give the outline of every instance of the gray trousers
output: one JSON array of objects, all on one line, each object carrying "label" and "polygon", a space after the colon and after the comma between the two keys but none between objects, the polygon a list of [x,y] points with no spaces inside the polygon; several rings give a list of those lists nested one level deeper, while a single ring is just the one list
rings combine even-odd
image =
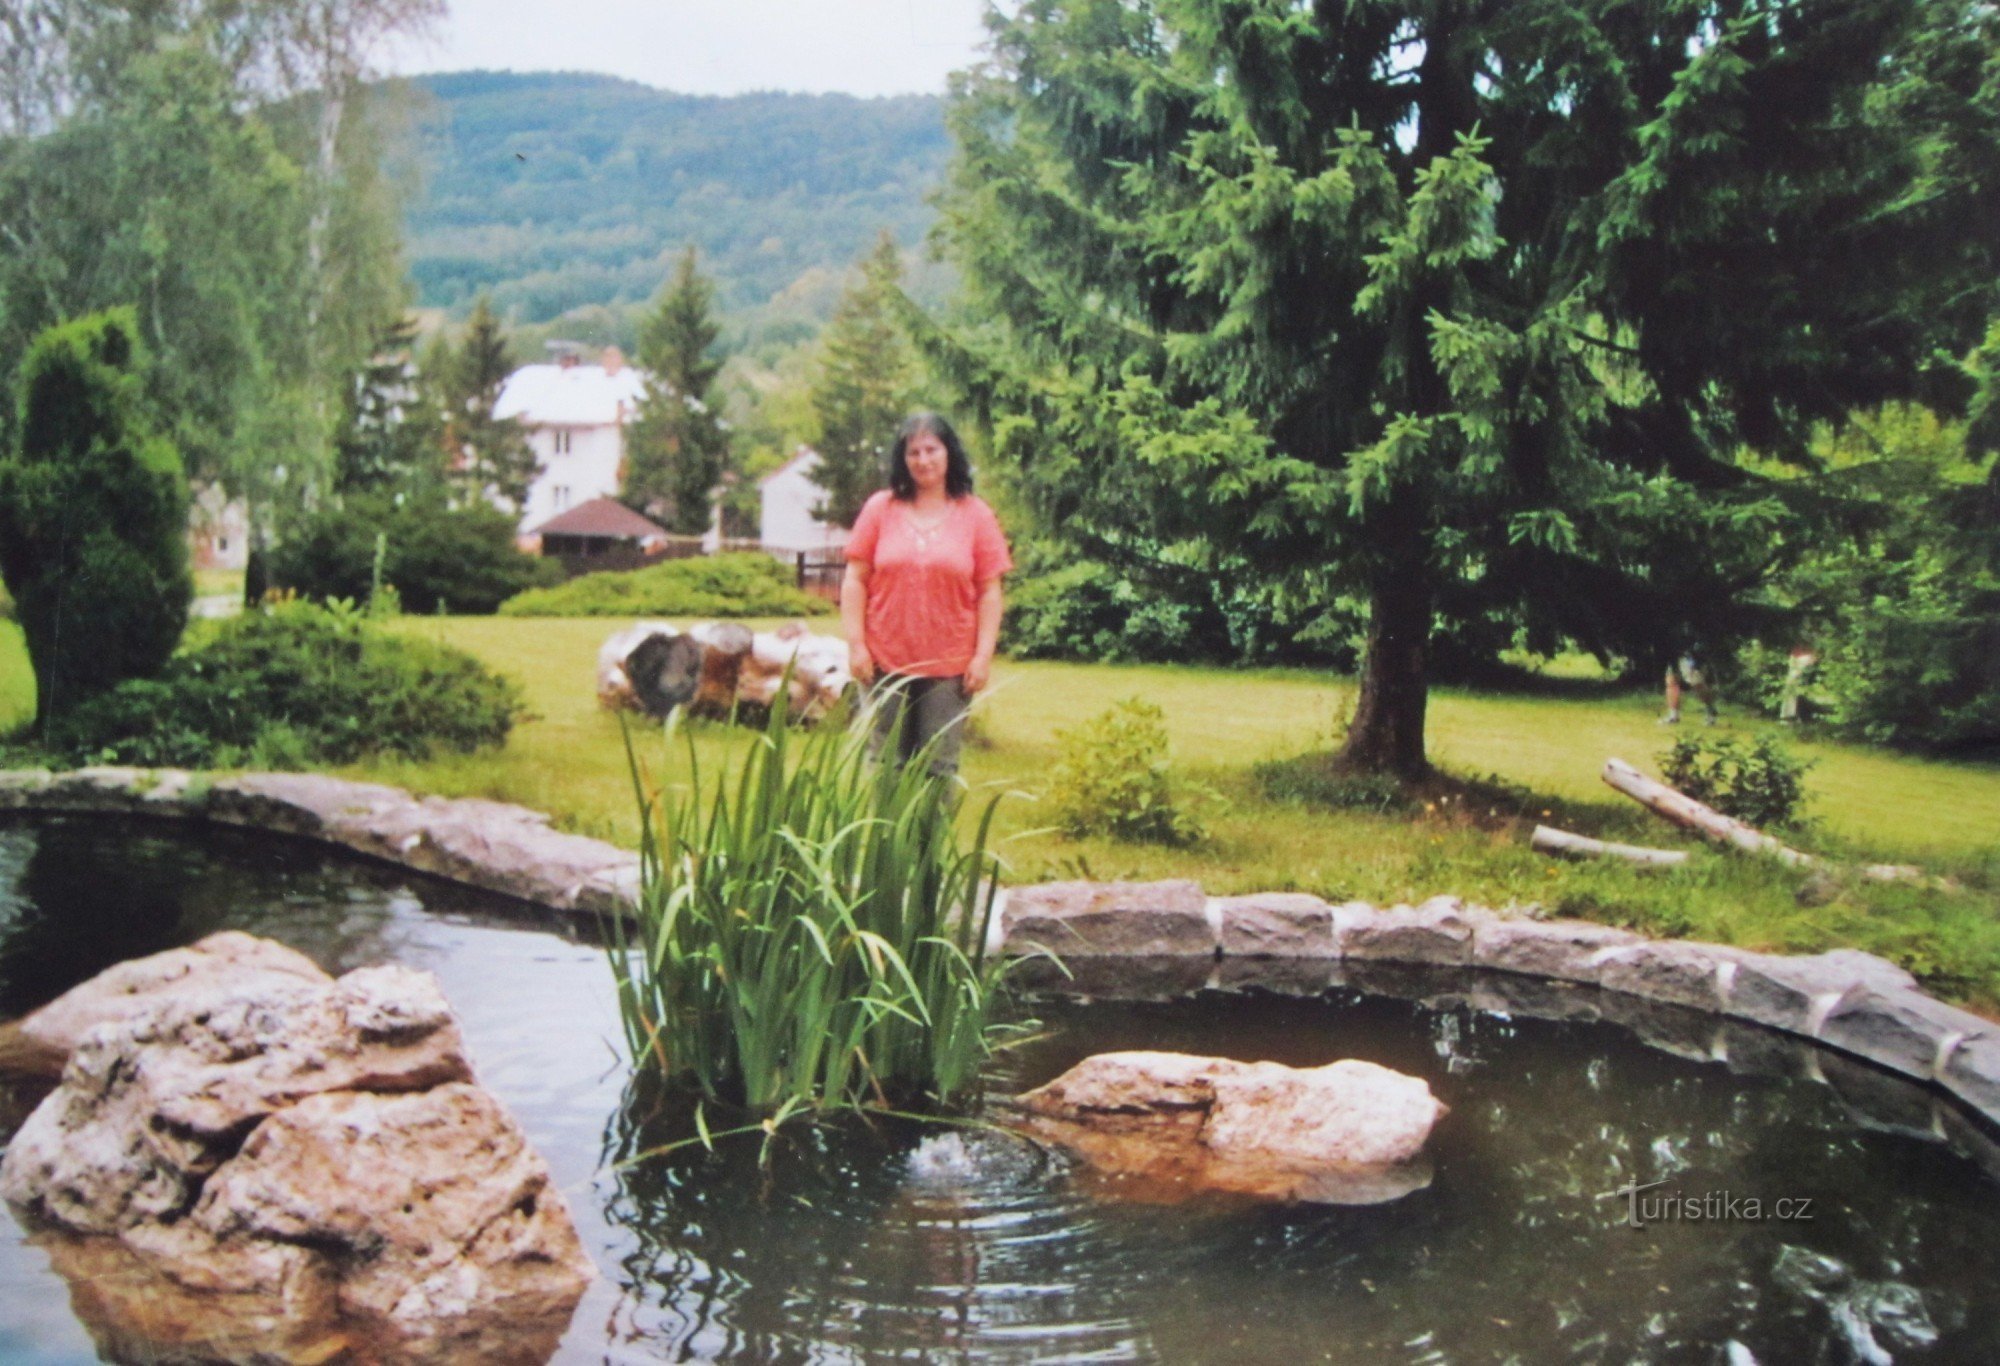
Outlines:
[{"label": "gray trousers", "polygon": [[879,758],[900,721],[896,751],[890,758],[898,764],[908,764],[934,737],[938,737],[930,755],[930,771],[940,776],[951,776],[957,770],[968,703],[960,676],[929,678],[884,673],[870,689],[870,698],[878,704],[872,745]]}]

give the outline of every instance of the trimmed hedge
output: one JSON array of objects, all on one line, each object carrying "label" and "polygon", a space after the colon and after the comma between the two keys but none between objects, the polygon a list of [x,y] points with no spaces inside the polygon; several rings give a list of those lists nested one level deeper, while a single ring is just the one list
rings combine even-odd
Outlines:
[{"label": "trimmed hedge", "polygon": [[738,617],[818,615],[833,611],[833,605],[796,588],[791,571],[769,555],[747,552],[667,561],[638,571],[587,574],[558,587],[529,590],[500,605],[501,616],[595,616],[618,617],[675,616]]},{"label": "trimmed hedge", "polygon": [[295,768],[352,762],[368,754],[387,753],[421,759],[441,750],[466,752],[501,743],[524,710],[518,686],[463,651],[430,640],[389,634],[369,624],[352,605],[293,602],[223,621],[206,643],[176,656],[159,679],[129,681],[64,716],[48,738],[57,756],[76,762],[200,768]]}]

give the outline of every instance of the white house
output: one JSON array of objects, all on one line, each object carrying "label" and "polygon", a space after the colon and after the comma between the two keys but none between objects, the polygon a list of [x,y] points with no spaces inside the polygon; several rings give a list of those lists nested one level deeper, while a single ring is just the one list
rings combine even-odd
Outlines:
[{"label": "white house", "polygon": [[198,569],[243,570],[248,562],[249,536],[248,510],[243,501],[229,498],[219,483],[197,485],[190,505],[189,532],[192,564]]},{"label": "white house", "polygon": [[520,530],[526,534],[575,506],[619,493],[624,461],[624,426],[633,419],[645,388],[642,374],[626,364],[617,347],[606,348],[598,364],[584,364],[571,354],[554,363],[526,365],[507,377],[495,405],[494,417],[519,419],[540,464],[520,517]]},{"label": "white house", "polygon": [[802,444],[792,458],[760,480],[760,542],[766,551],[780,555],[838,549],[847,541],[848,529],[821,520],[817,514],[826,499],[826,491],[811,478],[821,461],[820,453]]}]

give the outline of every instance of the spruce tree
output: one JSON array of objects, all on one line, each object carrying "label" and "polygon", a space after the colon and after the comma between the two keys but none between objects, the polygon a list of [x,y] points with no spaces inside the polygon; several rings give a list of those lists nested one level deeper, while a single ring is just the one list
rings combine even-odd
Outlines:
[{"label": "spruce tree", "polygon": [[518,418],[496,418],[494,412],[501,390],[516,365],[502,328],[483,293],[474,304],[463,344],[443,365],[446,422],[445,443],[452,460],[451,475],[467,498],[495,496],[516,512],[525,506],[528,491],[541,465]]},{"label": "spruce tree", "polygon": [[1931,355],[1963,350],[1992,309],[1996,271],[1995,85],[1987,79],[1997,16],[1976,0],[1827,0],[1756,5],[1549,0],[1480,6],[1451,0],[1031,0],[991,17],[991,61],[959,84],[951,115],[960,150],[943,228],[985,327],[931,340],[992,417],[996,444],[1045,523],[1075,543],[1184,566],[1246,567],[1307,630],[1346,597],[1369,605],[1359,698],[1342,756],[1356,768],[1422,772],[1429,643],[1436,622],[1504,605],[1524,631],[1643,659],[1674,648],[1705,612],[1718,620],[1769,565],[1789,496],[1742,457],[1802,458],[1811,424],[1921,387]]},{"label": "spruce tree", "polygon": [[144,392],[147,358],[133,309],[113,309],[50,328],[36,338],[20,368],[16,449],[0,458],[0,568],[24,633],[37,688],[38,727],[126,679],[152,676],[164,666],[185,627],[193,590],[187,544],[188,494],[179,450],[153,429]]},{"label": "spruce tree", "polygon": [[851,526],[866,498],[884,483],[884,455],[912,400],[913,354],[894,307],[900,291],[901,263],[893,238],[885,231],[873,252],[861,263],[860,279],[846,291],[822,338],[810,402],[819,428],[818,452],[822,460],[813,478],[827,493],[822,519],[841,526]]},{"label": "spruce tree", "polygon": [[645,377],[645,391],[626,436],[626,468],[622,501],[678,532],[696,535],[708,529],[712,495],[728,466],[729,438],[712,389],[723,364],[713,351],[721,330],[711,317],[713,286],[697,272],[695,248],[688,247],[652,313],[641,324],[636,361]]},{"label": "spruce tree", "polygon": [[414,359],[417,326],[413,317],[399,316],[381,328],[373,355],[351,378],[343,418],[335,443],[334,490],[339,493],[389,491],[430,496],[441,490],[445,473],[444,418],[436,392]]}]

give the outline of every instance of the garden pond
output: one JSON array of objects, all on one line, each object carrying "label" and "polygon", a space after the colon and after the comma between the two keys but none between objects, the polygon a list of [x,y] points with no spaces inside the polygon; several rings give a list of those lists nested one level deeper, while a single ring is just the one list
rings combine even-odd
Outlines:
[{"label": "garden pond", "polygon": [[[1115,1201],[1056,1158],[980,1132],[908,1125],[801,1128],[779,1139],[765,1168],[752,1140],[623,1163],[623,1157],[686,1136],[686,1116],[630,1092],[609,971],[587,925],[556,925],[529,907],[283,837],[96,818],[0,821],[0,1018],[16,1017],[112,963],[233,927],[287,942],[334,972],[388,960],[435,972],[459,1016],[480,1079],[512,1110],[553,1170],[601,1274],[574,1316],[558,1361],[836,1361],[874,1359],[1441,1362],[1465,1361],[1986,1362],[2000,1360],[2000,1186],[1974,1156],[1987,1140],[1968,1118],[1941,1140],[1931,1094],[1831,1054],[1760,1070],[1676,1055],[1617,1025],[1475,1009],[1461,997],[1207,991],[1174,1000],[1113,1002],[1047,994],[1026,1003],[1046,1029],[992,1067],[991,1090],[1022,1091],[1095,1051],[1171,1048],[1308,1065],[1357,1056],[1424,1077],[1452,1110],[1432,1136],[1430,1184],[1386,1205],[1281,1207],[1212,1199],[1170,1205]],[[9,1220],[0,1236],[0,1361],[39,1364],[99,1359],[62,1281]],[[0,1090],[0,1137],[15,1129],[40,1089]],[[1765,1035],[1774,1055],[1800,1047]]]}]

